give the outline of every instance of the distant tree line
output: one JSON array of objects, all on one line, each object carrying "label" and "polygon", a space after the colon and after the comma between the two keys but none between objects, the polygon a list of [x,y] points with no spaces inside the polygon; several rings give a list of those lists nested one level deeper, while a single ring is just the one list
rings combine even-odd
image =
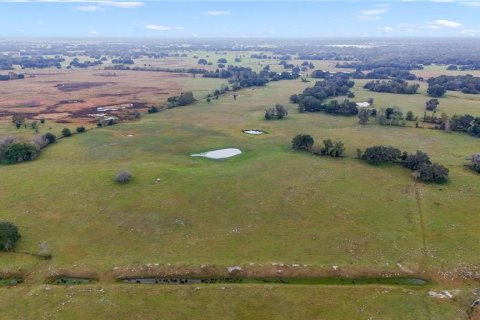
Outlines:
[{"label": "distant tree line", "polygon": [[373,80],[364,84],[364,88],[374,92],[381,92],[401,94],[416,94],[419,88],[419,84],[413,84],[409,85],[406,81],[399,79],[389,80],[388,81],[382,80]]},{"label": "distant tree line", "polygon": [[365,73],[360,70],[355,71],[352,76],[355,79],[394,79],[413,80],[417,79],[416,75],[412,74],[410,71],[402,69],[395,67],[378,67],[366,73]]},{"label": "distant tree line", "polygon": [[[451,76],[443,75],[438,77],[433,77],[427,80],[429,87],[429,93],[433,96],[440,97],[444,94],[446,90],[459,91],[469,94],[480,94],[480,77],[476,77],[471,75],[465,75]],[[439,93],[430,89],[433,88],[439,89],[439,87],[443,87],[443,91],[440,89]]]},{"label": "distant tree line", "polygon": [[299,112],[319,112],[321,111],[331,113],[349,115],[354,115],[359,111],[356,108],[356,104],[347,100],[341,103],[337,101],[326,104],[323,103],[326,99],[338,96],[347,95],[354,84],[354,82],[348,79],[348,75],[337,74],[326,77],[324,81],[317,81],[314,86],[305,89],[302,94],[295,94],[290,97],[290,102],[299,104]]}]

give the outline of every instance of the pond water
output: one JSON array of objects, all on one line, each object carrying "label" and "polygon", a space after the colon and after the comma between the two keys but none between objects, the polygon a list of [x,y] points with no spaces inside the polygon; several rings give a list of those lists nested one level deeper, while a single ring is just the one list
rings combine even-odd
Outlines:
[{"label": "pond water", "polygon": [[254,135],[260,135],[265,133],[264,131],[258,130],[244,130],[243,132],[247,134]]},{"label": "pond water", "polygon": [[429,281],[418,278],[395,277],[363,278],[343,278],[339,277],[327,278],[268,278],[243,278],[237,277],[203,278],[178,278],[161,277],[157,278],[128,278],[119,280],[125,283],[150,284],[170,284],[174,285],[189,284],[221,284],[234,283],[239,284],[243,283],[250,284],[274,284],[313,285],[397,285],[420,286],[427,285]]},{"label": "pond water", "polygon": [[59,277],[61,278],[57,278],[52,281],[52,284],[65,285],[71,285],[88,284],[93,283],[98,281],[95,279],[88,278],[74,277]]},{"label": "pond water", "polygon": [[191,155],[193,157],[204,157],[212,159],[222,159],[232,157],[238,155],[242,153],[240,149],[234,148],[224,148],[226,149],[222,149],[205,152]]}]

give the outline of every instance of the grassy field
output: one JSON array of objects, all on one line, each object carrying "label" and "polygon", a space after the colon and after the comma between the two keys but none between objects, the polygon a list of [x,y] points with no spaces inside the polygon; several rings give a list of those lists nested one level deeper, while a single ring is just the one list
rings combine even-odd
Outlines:
[{"label": "grassy field", "polygon": [[465,307],[461,301],[449,302],[434,300],[426,296],[425,292],[406,289],[383,287],[340,288],[336,287],[309,287],[298,286],[286,288],[275,286],[222,286],[204,287],[142,286],[132,285],[67,287],[39,285],[34,287],[21,287],[10,289],[0,289],[1,299],[2,319],[143,319],[323,319],[408,319],[415,320],[432,319],[441,320],[462,319],[466,317]]},{"label": "grassy field", "polygon": [[[99,293],[99,286],[44,289],[44,278],[56,274],[94,274],[104,280],[114,278],[117,269],[126,274],[141,274],[146,264],[180,270],[208,264],[224,270],[225,266],[242,265],[246,271],[273,274],[293,272],[294,264],[300,264],[299,272],[319,274],[336,266],[344,275],[381,274],[413,274],[434,280],[433,286],[442,290],[455,286],[465,295],[471,294],[469,287],[457,281],[480,267],[477,251],[480,238],[476,224],[480,177],[464,168],[464,157],[479,151],[479,140],[468,135],[424,129],[386,127],[371,123],[361,127],[355,117],[338,117],[322,114],[299,114],[288,102],[289,96],[313,84],[296,81],[278,81],[264,88],[240,90],[238,100],[226,95],[209,103],[202,101],[190,106],[172,109],[144,117],[138,121],[99,129],[66,139],[46,149],[37,161],[0,168],[0,218],[17,223],[23,236],[18,246],[19,252],[39,253],[41,243],[46,243],[54,259],[47,261],[19,253],[0,253],[0,268],[5,273],[23,270],[27,276],[26,283],[17,288],[3,289],[1,306],[8,318],[18,318],[19,310],[14,306],[26,304],[30,319],[50,309],[52,319],[71,317],[73,309],[78,318],[95,315],[106,318],[108,312],[130,315],[129,319],[150,319],[146,309],[159,313],[172,307],[179,312],[165,313],[163,318],[232,318],[399,319],[463,319],[467,300],[439,301],[427,296],[426,290],[389,289],[385,295],[382,287],[349,288],[309,287],[270,288],[264,286],[194,289],[105,284],[106,293]],[[451,180],[445,185],[416,184],[407,168],[388,166],[373,167],[355,159],[356,149],[379,144],[391,145],[410,152],[420,149],[428,153],[433,161],[449,167]],[[298,133],[310,133],[318,143],[327,138],[345,141],[347,158],[330,159],[290,150],[290,140]],[[354,90],[357,102],[373,96],[377,108],[386,105],[397,105],[421,115],[428,97],[423,94],[409,96],[366,92],[358,81]],[[439,112],[480,114],[480,104],[470,96],[450,92],[440,103]],[[190,154],[226,147],[240,148],[244,154],[221,161],[189,157]],[[282,121],[264,121],[264,109],[276,103],[288,105],[291,114]],[[127,185],[117,185],[113,178],[118,169],[130,170],[135,178]],[[260,129],[269,132],[259,137],[242,134],[243,129]],[[222,308],[223,299],[229,302],[230,308]]]}]

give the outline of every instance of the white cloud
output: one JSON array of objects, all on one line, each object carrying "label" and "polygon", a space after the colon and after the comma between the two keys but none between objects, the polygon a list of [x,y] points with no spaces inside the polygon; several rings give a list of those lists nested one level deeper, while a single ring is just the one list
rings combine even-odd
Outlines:
[{"label": "white cloud", "polygon": [[106,6],[120,8],[136,8],[141,6],[145,3],[138,1],[127,1],[105,0],[0,0],[0,2],[19,3],[67,3],[65,4],[71,3],[86,4],[86,6],[91,5],[92,7],[98,5],[102,6]]},{"label": "white cloud", "polygon": [[361,21],[373,21],[380,20],[380,16],[388,11],[387,6],[388,5],[382,5],[380,8],[363,10],[359,12],[359,15],[357,15],[357,19]]},{"label": "white cloud", "polygon": [[379,30],[387,33],[395,31],[394,30],[394,29],[390,27],[386,26],[388,27],[383,27],[379,28]]},{"label": "white cloud", "polygon": [[168,31],[172,29],[170,26],[161,25],[153,24],[148,24],[150,25],[145,25],[145,28],[149,30],[160,31]]},{"label": "white cloud", "polygon": [[461,4],[472,7],[479,7],[480,9],[480,1],[472,1],[470,2],[460,2]]},{"label": "white cloud", "polygon": [[439,19],[441,20],[436,20],[430,25],[435,26],[453,28],[457,28],[461,26],[462,26],[462,24],[454,21],[449,20],[445,20]]},{"label": "white cloud", "polygon": [[145,25],[144,28],[149,30],[156,31],[163,31],[180,30],[184,30],[184,27],[180,26],[171,26],[155,24],[148,24],[150,25]]},{"label": "white cloud", "polygon": [[89,6],[79,6],[75,8],[76,10],[83,11],[92,12],[96,11],[100,9],[100,7],[91,5],[87,5]]},{"label": "white cloud", "polygon": [[358,17],[357,15],[357,19],[361,21],[375,21],[380,20],[380,17],[376,16],[364,15],[359,15]]},{"label": "white cloud", "polygon": [[216,10],[218,11],[213,10],[215,11],[208,11],[202,12],[205,14],[211,16],[221,16],[231,14],[229,13],[231,12],[227,11]]},{"label": "white cloud", "polygon": [[88,33],[91,35],[96,35],[100,33],[97,31],[89,31]]},{"label": "white cloud", "polygon": [[376,9],[364,10],[360,12],[362,16],[363,15],[379,15],[387,12],[387,9],[383,8],[384,9]]}]

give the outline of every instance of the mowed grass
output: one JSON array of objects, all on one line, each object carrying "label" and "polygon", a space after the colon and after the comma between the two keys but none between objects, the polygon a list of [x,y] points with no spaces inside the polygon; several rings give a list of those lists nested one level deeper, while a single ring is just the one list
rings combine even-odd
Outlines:
[{"label": "mowed grass", "polygon": [[51,286],[40,285],[32,287],[21,287],[10,289],[0,289],[1,296],[2,319],[88,319],[217,319],[416,319],[446,319],[466,319],[465,307],[462,302],[438,300],[428,297],[424,291],[384,287],[316,287],[300,286],[284,287],[278,286],[230,285],[222,286],[218,285],[193,287],[133,285],[90,285],[79,287]]},{"label": "mowed grass", "polygon": [[[354,269],[400,271],[397,262],[415,271],[433,268],[452,270],[459,265],[476,266],[479,262],[475,251],[480,237],[474,223],[480,188],[479,176],[464,169],[464,157],[478,150],[478,140],[463,134],[449,134],[432,130],[357,125],[355,118],[335,117],[322,114],[298,114],[292,104],[287,120],[266,122],[263,118],[264,108],[279,103],[287,104],[289,95],[300,92],[308,85],[299,81],[281,81],[260,89],[240,91],[237,101],[225,96],[209,104],[203,101],[191,106],[173,109],[145,117],[137,122],[99,129],[67,139],[45,151],[37,161],[11,166],[2,166],[0,185],[1,218],[19,224],[23,237],[19,244],[19,251],[38,252],[40,243],[47,242],[53,255],[49,268],[101,272],[108,271],[115,267],[151,263],[182,265],[216,264],[222,266],[237,264],[282,262],[310,264],[329,268],[333,265]],[[418,149],[426,151],[434,161],[446,165],[451,171],[451,181],[446,185],[415,185],[409,170],[396,166],[373,167],[354,159],[355,149],[385,143],[412,152]],[[344,140],[348,156],[344,159],[323,158],[290,150],[290,140],[298,133],[312,134],[318,143],[327,138]],[[238,147],[245,153],[234,158],[217,161],[189,157],[191,153],[216,149],[224,147]],[[3,253],[0,262],[4,270],[14,270],[33,263],[12,258],[13,254]],[[118,169],[129,169],[135,178],[129,185],[117,185],[113,178]],[[264,129],[268,134],[255,137],[242,134],[241,129]],[[428,256],[424,256],[423,237],[427,242]],[[420,212],[425,222],[422,229]]]}]

